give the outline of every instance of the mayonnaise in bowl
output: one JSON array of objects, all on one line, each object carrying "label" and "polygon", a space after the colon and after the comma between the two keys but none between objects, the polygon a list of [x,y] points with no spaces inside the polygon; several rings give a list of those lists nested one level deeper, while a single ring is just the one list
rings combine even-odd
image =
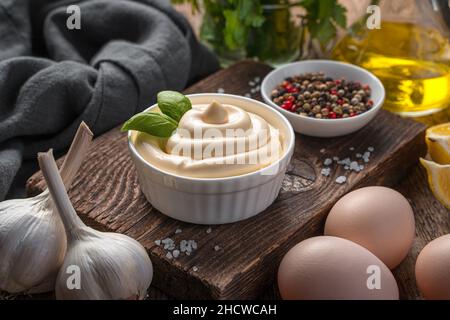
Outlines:
[{"label": "mayonnaise in bowl", "polygon": [[141,132],[136,132],[132,137],[132,141],[138,153],[149,163],[162,170],[182,176],[198,178],[218,178],[235,176],[253,172],[268,166],[278,160],[283,155],[282,137],[278,129],[271,124],[270,119],[266,119],[259,115],[245,110],[236,104],[222,103],[214,99],[207,103],[193,104],[191,109],[184,114],[179,123],[176,131],[167,139],[157,138]]}]

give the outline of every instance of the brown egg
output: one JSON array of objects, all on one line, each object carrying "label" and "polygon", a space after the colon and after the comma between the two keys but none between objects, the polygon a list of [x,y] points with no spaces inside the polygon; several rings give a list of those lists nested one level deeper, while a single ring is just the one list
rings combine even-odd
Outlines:
[{"label": "brown egg", "polygon": [[347,194],[338,201],[331,210],[327,218],[324,231],[325,235],[341,237],[352,241],[361,245],[366,248],[374,254],[380,259],[391,269],[395,268],[407,255],[413,242],[415,235],[415,226],[414,213],[407,199],[398,192],[392,189],[384,187],[375,186],[358,189]]},{"label": "brown egg", "polygon": [[450,300],[450,234],[442,236],[432,241],[423,248],[417,259],[415,269],[416,280],[419,290],[426,299],[443,300]]},{"label": "brown egg", "polygon": [[292,300],[331,299],[398,299],[399,295],[397,284],[391,272],[382,261],[362,246],[341,238],[325,236],[320,236],[305,240],[296,245],[286,254],[281,263],[278,272],[278,286],[283,299]]}]

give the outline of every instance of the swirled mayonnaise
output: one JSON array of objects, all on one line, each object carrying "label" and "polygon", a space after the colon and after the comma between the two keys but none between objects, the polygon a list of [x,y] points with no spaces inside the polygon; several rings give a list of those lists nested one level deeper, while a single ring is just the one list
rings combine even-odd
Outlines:
[{"label": "swirled mayonnaise", "polygon": [[141,132],[132,136],[132,141],[140,155],[147,161],[158,168],[182,176],[202,178],[215,178],[235,176],[256,171],[271,164],[281,157],[283,152],[280,134],[276,129],[260,116],[246,111],[237,106],[219,103],[213,100],[209,105],[193,105],[192,109],[185,113],[179,123],[177,130],[167,139],[160,139]]}]

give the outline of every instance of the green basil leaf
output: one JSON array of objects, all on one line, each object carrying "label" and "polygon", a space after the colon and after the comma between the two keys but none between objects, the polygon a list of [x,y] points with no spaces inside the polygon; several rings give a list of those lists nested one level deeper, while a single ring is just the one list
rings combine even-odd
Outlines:
[{"label": "green basil leaf", "polygon": [[179,92],[171,91],[163,91],[158,93],[157,98],[157,102],[161,112],[178,122],[179,122],[184,113],[191,109],[192,107],[190,100],[185,96]]},{"label": "green basil leaf", "polygon": [[341,6],[340,4],[336,4],[333,10],[333,18],[334,20],[340,27],[345,28],[347,23],[346,16],[346,11],[345,7]]},{"label": "green basil leaf", "polygon": [[225,18],[225,28],[224,32],[225,36],[225,43],[227,47],[233,50],[237,49],[245,45],[246,40],[247,36],[247,28],[239,19],[239,12],[232,10],[224,10],[223,14]]},{"label": "green basil leaf", "polygon": [[158,137],[166,138],[171,136],[172,132],[178,127],[178,123],[171,118],[164,114],[153,112],[149,112],[145,113],[140,113],[135,115],[123,124],[121,131],[134,130],[144,132],[151,135]]}]

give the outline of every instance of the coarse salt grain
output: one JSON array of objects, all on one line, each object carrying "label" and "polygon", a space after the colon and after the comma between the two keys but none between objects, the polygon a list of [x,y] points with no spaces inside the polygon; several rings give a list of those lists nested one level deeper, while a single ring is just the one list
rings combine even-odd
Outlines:
[{"label": "coarse salt grain", "polygon": [[357,173],[360,169],[360,167],[358,163],[359,162],[353,161],[350,164],[350,170],[357,171]]},{"label": "coarse salt grain", "polygon": [[217,93],[223,93],[226,91],[222,88],[219,88],[217,91]]},{"label": "coarse salt grain", "polygon": [[[162,244],[164,245],[164,249],[167,251],[166,255],[167,259],[178,258],[181,253],[182,252],[189,256],[193,251],[197,249],[198,245],[196,241],[194,240],[181,240],[179,244],[179,247],[177,247],[176,243],[173,239],[169,238],[166,238],[162,240],[157,240],[156,239],[155,244],[159,245]],[[183,231],[180,229],[176,229],[175,233],[180,233]]]},{"label": "coarse salt grain", "polygon": [[348,157],[344,159],[337,162],[338,164],[342,165],[349,166],[351,162],[350,157],[349,159]]},{"label": "coarse salt grain", "polygon": [[180,243],[180,248],[181,252],[185,252],[187,254],[185,255],[190,255],[192,251],[196,250],[198,245],[197,246],[197,242],[194,240],[182,240]]},{"label": "coarse salt grain", "polygon": [[164,244],[164,249],[173,250],[175,247],[175,243],[171,238],[167,238],[160,241],[162,242],[160,243]]},{"label": "coarse salt grain", "polygon": [[328,167],[329,168],[324,168],[321,170],[321,174],[324,176],[328,177],[330,175],[331,171],[332,170]]},{"label": "coarse salt grain", "polygon": [[207,234],[210,234],[212,231],[211,227],[210,229],[209,227],[206,231]]},{"label": "coarse salt grain", "polygon": [[187,249],[187,242],[186,240],[182,240],[180,243],[180,248],[181,252],[185,252]]},{"label": "coarse salt grain", "polygon": [[182,229],[176,229],[175,234],[178,234],[182,232]]},{"label": "coarse salt grain", "polygon": [[253,87],[254,85],[255,87],[255,82],[251,81],[248,82],[249,86]]},{"label": "coarse salt grain", "polygon": [[369,163],[371,153],[368,151],[366,151],[362,156],[363,161],[367,163],[368,161]]},{"label": "coarse salt grain", "polygon": [[325,153],[326,151],[326,149],[322,148],[324,149],[320,149],[320,153]]},{"label": "coarse salt grain", "polygon": [[198,270],[198,267],[195,266],[191,269],[195,272],[199,271]]},{"label": "coarse salt grain", "polygon": [[215,247],[214,245],[214,250],[217,251],[221,250],[220,249],[220,246],[216,245]]},{"label": "coarse salt grain", "polygon": [[[339,159],[337,156],[332,157],[332,161],[335,161],[338,165],[342,166],[344,170],[349,171],[349,170],[358,173],[366,167],[364,165],[359,163],[360,160],[352,160],[351,158],[353,156],[342,159]],[[370,161],[371,152],[374,152],[374,147],[368,147],[366,151],[362,154],[357,152],[355,155],[357,159],[361,159],[361,163],[362,162],[366,163]],[[326,158],[323,163],[327,167],[321,168],[321,174],[328,177],[331,172],[328,166],[331,165],[330,158]],[[335,181],[340,184],[345,183],[348,179],[344,176],[338,176]],[[353,151],[356,149],[353,147],[348,148]],[[323,153],[326,149],[321,149],[320,152]]]},{"label": "coarse salt grain", "polygon": [[254,78],[254,81],[257,83],[259,83],[261,79],[261,78],[257,76],[257,77]]},{"label": "coarse salt grain", "polygon": [[346,182],[347,178],[344,176],[340,176],[336,178],[335,182],[339,184],[342,184]]}]

